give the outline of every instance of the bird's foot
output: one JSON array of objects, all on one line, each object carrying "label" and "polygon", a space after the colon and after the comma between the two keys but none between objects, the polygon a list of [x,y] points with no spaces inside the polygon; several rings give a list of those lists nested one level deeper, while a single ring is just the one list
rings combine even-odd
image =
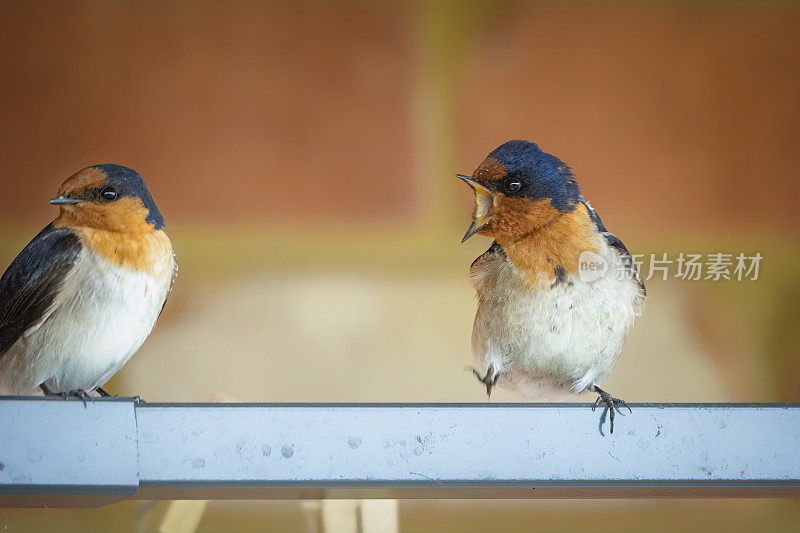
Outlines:
[{"label": "bird's foot", "polygon": [[66,400],[71,397],[75,397],[81,399],[85,408],[87,407],[87,400],[90,400],[94,401],[87,391],[82,389],[77,390],[73,390],[68,392],[63,392],[59,394]]},{"label": "bird's foot", "polygon": [[488,368],[485,376],[481,376],[478,370],[473,367],[472,370],[473,373],[479,381],[485,384],[487,393],[487,397],[491,398],[491,393],[493,388],[496,384],[500,376],[500,373],[495,373],[493,364],[488,367]]},{"label": "bird's foot", "polygon": [[613,434],[614,428],[615,411],[622,407],[628,408],[629,412],[632,412],[630,408],[624,400],[612,397],[609,393],[605,391],[596,385],[593,385],[593,390],[599,395],[592,407],[592,412],[602,402],[605,404],[609,412],[610,428],[610,433]]}]

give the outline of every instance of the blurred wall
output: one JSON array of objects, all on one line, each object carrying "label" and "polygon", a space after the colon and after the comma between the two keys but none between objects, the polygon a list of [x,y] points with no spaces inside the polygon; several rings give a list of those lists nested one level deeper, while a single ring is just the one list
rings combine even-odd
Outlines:
[{"label": "blurred wall", "polygon": [[6,192],[20,199],[0,214],[3,219],[29,216],[69,173],[95,162],[119,162],[142,171],[171,221],[213,223],[240,220],[343,216],[365,219],[409,213],[412,203],[399,201],[409,188],[413,157],[409,116],[413,69],[411,33],[413,13],[399,5],[315,2],[43,2],[6,4],[0,53],[8,75],[0,93],[0,114],[8,136],[0,149],[9,183]]},{"label": "blurred wall", "polygon": [[512,137],[537,138],[543,146],[563,155],[578,172],[585,193],[613,224],[664,234],[695,232],[775,232],[796,240],[800,226],[800,212],[793,201],[800,191],[797,172],[800,167],[800,99],[796,97],[800,89],[800,11],[783,4],[767,2],[748,4],[717,2],[591,3],[507,3],[494,4],[486,13],[470,37],[458,94],[460,140],[467,165],[490,147]]},{"label": "blurred wall", "polygon": [[[777,232],[797,238],[800,218],[793,199],[798,193],[800,90],[800,11],[782,3],[578,3],[492,1],[475,2],[121,2],[7,2],[4,9],[0,53],[7,74],[0,90],[0,116],[6,132],[0,147],[6,194],[15,199],[0,210],[0,221],[45,216],[43,201],[68,174],[91,163],[115,161],[142,171],[171,222],[208,224],[283,220],[321,224],[336,219],[360,223],[419,216],[428,182],[447,181],[453,171],[470,172],[493,147],[511,138],[531,138],[569,162],[580,176],[585,193],[612,222],[653,232]],[[431,173],[443,166],[430,163],[429,151],[448,165],[448,174]],[[453,194],[459,185],[431,190]]]}]

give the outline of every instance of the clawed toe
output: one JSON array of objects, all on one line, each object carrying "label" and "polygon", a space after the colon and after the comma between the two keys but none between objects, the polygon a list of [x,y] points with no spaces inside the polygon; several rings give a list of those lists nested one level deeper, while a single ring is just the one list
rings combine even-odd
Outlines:
[{"label": "clawed toe", "polygon": [[613,397],[607,392],[595,385],[593,386],[594,392],[599,394],[592,407],[592,411],[594,412],[597,406],[602,402],[606,405],[609,411],[610,433],[613,434],[614,430],[614,425],[615,411],[619,410],[621,406],[628,409],[630,413],[633,413],[631,409],[623,399]]},{"label": "clawed toe", "polygon": [[624,400],[615,398],[611,398],[617,408],[622,407],[629,409],[629,413],[633,413],[631,409]]},{"label": "clawed toe", "polygon": [[71,397],[75,397],[81,399],[85,408],[87,407],[87,400],[94,400],[86,391],[81,389],[82,390],[75,390],[67,392],[61,392],[59,395],[63,397],[65,401],[66,400]]},{"label": "clawed toe", "polygon": [[598,398],[597,398],[592,406],[592,410],[593,412],[597,409],[596,408],[602,400],[602,396],[598,396]]},{"label": "clawed toe", "polygon": [[500,376],[500,373],[494,373],[494,368],[491,364],[487,371],[485,376],[481,376],[479,372],[476,368],[472,368],[473,373],[479,381],[485,384],[488,397],[491,397],[491,393],[493,388],[496,384]]}]

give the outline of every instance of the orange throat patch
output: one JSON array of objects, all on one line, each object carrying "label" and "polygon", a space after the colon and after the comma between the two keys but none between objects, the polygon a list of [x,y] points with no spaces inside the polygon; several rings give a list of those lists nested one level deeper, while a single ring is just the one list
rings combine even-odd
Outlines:
[{"label": "orange throat patch", "polygon": [[556,281],[555,268],[561,266],[567,274],[575,273],[578,268],[579,257],[582,252],[589,250],[598,253],[601,247],[600,239],[584,205],[579,203],[573,211],[561,214],[551,222],[532,233],[516,238],[513,233],[498,232],[494,237],[502,247],[510,261],[526,275],[531,286],[551,286]]},{"label": "orange throat patch", "polygon": [[115,266],[142,271],[151,272],[163,265],[166,259],[172,256],[171,242],[164,231],[156,229],[145,220],[149,212],[138,199],[124,198],[112,204],[99,205],[88,203],[84,203],[62,208],[60,213],[53,223],[54,227],[68,227],[74,230],[86,247]]},{"label": "orange throat patch", "polygon": [[89,228],[81,228],[75,229],[83,244],[95,253],[114,265],[123,268],[156,274],[164,264],[166,259],[171,258],[173,253],[171,243],[165,232],[161,230],[153,230],[151,225],[149,232],[136,234],[117,233]]}]

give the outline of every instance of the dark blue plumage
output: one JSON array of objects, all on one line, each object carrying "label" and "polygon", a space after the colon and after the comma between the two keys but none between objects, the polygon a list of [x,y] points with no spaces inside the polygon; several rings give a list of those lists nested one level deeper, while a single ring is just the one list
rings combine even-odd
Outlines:
[{"label": "dark blue plumage", "polygon": [[617,251],[625,263],[626,268],[631,271],[644,294],[646,295],[646,288],[643,280],[640,275],[631,255],[624,243],[615,235],[608,231],[594,208],[585,200],[581,199],[581,203],[585,206],[591,220],[609,245]]},{"label": "dark blue plumage", "polygon": [[145,182],[137,172],[127,167],[116,164],[99,164],[92,167],[103,171],[107,176],[105,185],[113,188],[119,193],[120,197],[132,197],[140,199],[144,206],[149,212],[147,219],[148,223],[154,225],[157,230],[164,228],[165,222],[146,186]]},{"label": "dark blue plumage", "polygon": [[581,197],[580,187],[574,178],[571,168],[558,158],[541,150],[537,144],[522,140],[513,140],[505,143],[490,153],[488,157],[493,158],[503,164],[507,172],[507,178],[518,178],[522,184],[520,190],[513,193],[503,192],[510,196],[522,196],[534,201],[544,199],[551,199],[551,205],[559,211],[564,212],[572,211]]},{"label": "dark blue plumage", "polygon": [[25,331],[40,320],[47,312],[57,294],[64,277],[71,269],[82,247],[80,240],[74,231],[68,228],[54,228],[51,223],[41,231],[17,256],[0,279],[0,357],[10,348]]}]

